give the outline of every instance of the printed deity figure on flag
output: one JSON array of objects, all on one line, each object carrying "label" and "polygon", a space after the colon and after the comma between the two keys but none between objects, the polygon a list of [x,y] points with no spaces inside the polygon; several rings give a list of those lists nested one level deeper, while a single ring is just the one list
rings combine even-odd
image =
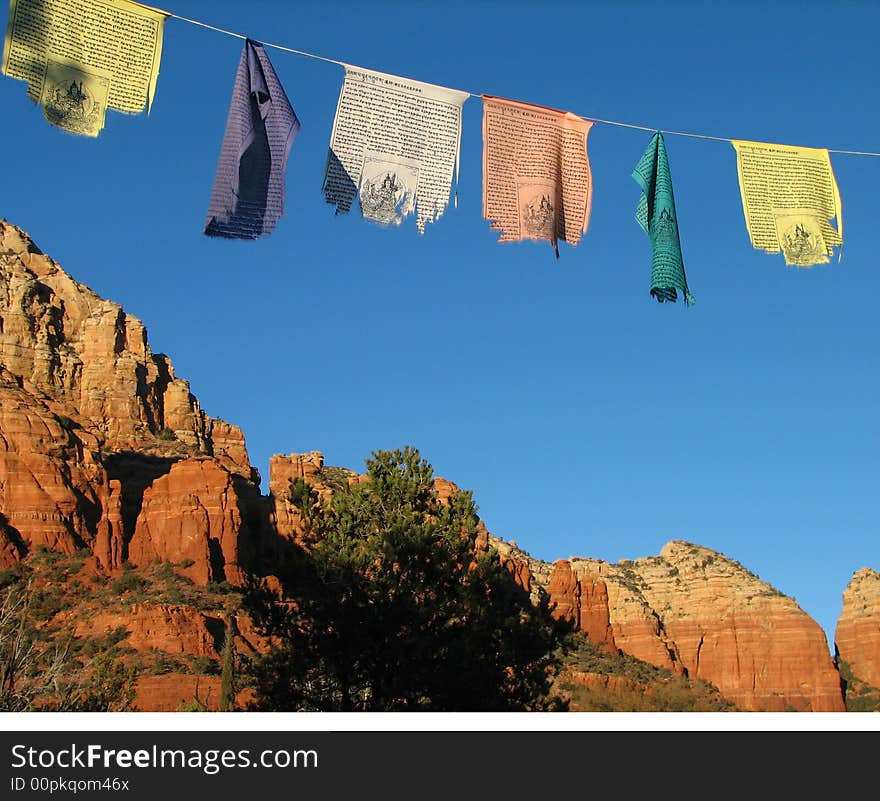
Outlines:
[{"label": "printed deity figure on flag", "polygon": [[573,114],[502,98],[483,96],[483,217],[491,221],[491,229],[500,232],[499,242],[521,241],[525,239],[550,241],[559,257],[558,241],[565,241],[575,247],[588,228],[592,196],[592,178],[587,149],[587,138],[593,123]]},{"label": "printed deity figure on flag", "polygon": [[446,210],[459,163],[462,105],[468,97],[468,93],[346,65],[331,136],[323,189],[326,202],[336,206],[337,213],[347,213],[357,200],[363,217],[381,225],[398,225],[413,212],[419,232],[424,233],[427,223],[436,221]]}]

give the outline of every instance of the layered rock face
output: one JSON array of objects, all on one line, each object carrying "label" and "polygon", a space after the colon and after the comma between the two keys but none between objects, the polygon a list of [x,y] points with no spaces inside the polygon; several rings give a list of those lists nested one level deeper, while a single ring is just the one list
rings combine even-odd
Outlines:
[{"label": "layered rock face", "polygon": [[[203,612],[190,606],[175,604],[134,603],[125,612],[103,612],[74,620],[74,629],[77,635],[99,636],[108,634],[121,627],[129,632],[124,644],[138,651],[148,651],[152,649],[166,653],[220,659],[225,633],[225,614],[218,611],[214,613]],[[234,642],[237,652],[250,655],[266,648],[266,640],[255,632],[251,619],[242,613],[234,616]]]},{"label": "layered rock face", "polygon": [[[572,558],[551,564],[535,559],[515,545],[490,535],[489,542],[520,584],[530,590],[533,598],[547,593],[554,616],[569,620],[591,641],[609,650],[617,649],[676,674],[707,680],[741,710],[845,711],[840,679],[821,627],[788,598],[732,560],[709,549],[681,541],[668,542],[659,556],[612,564],[599,560]],[[851,636],[853,652],[861,652],[867,641],[865,621]],[[872,587],[870,581],[858,585]]]},{"label": "layered rock face", "polygon": [[[664,546],[659,556],[615,564],[585,558],[558,563],[547,589],[562,614],[579,621],[590,639],[614,645],[631,655],[658,666],[710,682],[741,710],[845,711],[839,677],[821,628],[792,601],[733,561],[713,551],[682,541],[671,542]],[[610,625],[610,637],[603,625],[606,618]]]},{"label": "layered rock face", "polygon": [[594,575],[573,571],[569,562],[565,560],[560,560],[555,563],[553,573],[547,586],[547,591],[554,603],[554,615],[569,620],[593,642],[612,649],[616,648],[615,640],[610,618],[608,590],[606,583]]},{"label": "layered rock face", "polygon": [[128,558],[134,565],[146,565],[155,560],[190,564],[182,571],[199,584],[225,581],[236,586],[242,586],[247,580],[247,568],[254,564],[254,539],[242,514],[248,503],[248,485],[238,476],[211,459],[191,458],[174,463],[167,474],[159,477],[145,490],[133,537],[129,543]]},{"label": "layered rock face", "polygon": [[212,419],[201,410],[186,381],[175,376],[169,358],[151,351],[143,324],[116,304],[103,299],[65,273],[56,262],[43,254],[22,230],[0,221],[0,362],[29,394],[44,398],[53,412],[67,411],[72,422],[96,436],[99,446],[115,451],[148,449],[169,453],[187,449],[213,456],[250,478],[250,469],[240,429]]},{"label": "layered rock face", "polygon": [[20,557],[27,547],[43,547],[69,554],[90,542],[102,513],[102,502],[108,491],[106,473],[97,454],[98,440],[87,431],[75,429],[69,419],[58,411],[59,405],[28,391],[21,380],[5,369],[0,369],[0,507],[7,541],[12,543],[14,552],[8,551],[11,558]]},{"label": "layered rock face", "polygon": [[[38,546],[66,553],[89,547],[106,569],[119,569],[135,536],[136,559],[180,557],[194,562],[190,572],[197,581],[220,580],[241,583],[250,533],[242,522],[244,500],[259,496],[256,473],[250,466],[241,430],[204,414],[185,380],[176,377],[168,357],[151,351],[143,323],[68,276],[53,260],[41,253],[24,232],[0,220],[0,563],[9,564]],[[201,458],[200,466],[176,464]]]},{"label": "layered rock face", "polygon": [[[548,593],[554,615],[571,621],[593,642],[610,649],[616,648],[671,672],[709,681],[741,710],[845,711],[839,676],[830,654],[821,628],[791,600],[744,569],[741,565],[711,550],[682,541],[669,542],[658,556],[615,564],[589,559],[560,560],[551,565],[534,559],[512,544],[490,537],[502,560],[512,560],[530,575],[533,591]],[[860,648],[856,634],[854,648]]]},{"label": "layered rock face", "polygon": [[843,610],[836,629],[835,642],[838,658],[845,661],[853,675],[861,681],[880,690],[880,573],[869,568],[863,568],[855,573],[843,594]]},{"label": "layered rock face", "polygon": [[148,651],[152,649],[171,654],[183,654],[218,658],[223,644],[224,621],[219,618],[211,617],[187,606],[167,604],[156,605],[142,604],[133,604],[127,613],[101,613],[76,621],[75,630],[78,635],[98,636],[109,633],[121,627],[129,632],[126,645],[138,651]]}]

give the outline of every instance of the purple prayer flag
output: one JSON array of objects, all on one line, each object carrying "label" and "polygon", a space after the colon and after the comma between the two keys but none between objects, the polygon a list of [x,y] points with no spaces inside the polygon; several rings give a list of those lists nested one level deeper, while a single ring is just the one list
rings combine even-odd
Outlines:
[{"label": "purple prayer flag", "polygon": [[284,178],[289,153],[300,124],[262,45],[248,39],[245,43],[237,71],[222,148],[208,211],[204,234],[211,236],[251,239],[270,234],[284,210]]}]

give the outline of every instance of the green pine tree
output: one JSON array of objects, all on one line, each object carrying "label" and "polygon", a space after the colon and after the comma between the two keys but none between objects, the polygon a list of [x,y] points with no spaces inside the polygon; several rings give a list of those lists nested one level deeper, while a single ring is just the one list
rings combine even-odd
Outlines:
[{"label": "green pine tree", "polygon": [[562,708],[562,701],[551,695],[550,685],[565,627],[550,616],[546,602],[536,607],[500,564],[495,551],[478,556],[473,552],[478,519],[470,492],[461,492],[443,504],[434,489],[432,468],[412,447],[401,450],[376,452],[367,462],[368,481],[341,487],[325,502],[303,480],[292,481],[290,499],[301,511],[306,537],[305,547],[294,549],[282,578],[289,589],[287,598],[257,592],[249,600],[257,622],[280,645],[254,663],[256,710],[484,710],[545,710]]}]

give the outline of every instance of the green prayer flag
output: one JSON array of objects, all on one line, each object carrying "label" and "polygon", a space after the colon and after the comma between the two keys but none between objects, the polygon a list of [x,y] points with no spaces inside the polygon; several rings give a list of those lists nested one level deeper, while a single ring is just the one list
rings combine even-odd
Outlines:
[{"label": "green prayer flag", "polygon": [[671,177],[662,133],[657,131],[631,175],[643,191],[636,213],[636,219],[648,235],[652,245],[652,259],[651,294],[660,302],[677,300],[677,290],[682,291],[686,305],[694,304],[694,298],[688,290],[681,250]]}]

